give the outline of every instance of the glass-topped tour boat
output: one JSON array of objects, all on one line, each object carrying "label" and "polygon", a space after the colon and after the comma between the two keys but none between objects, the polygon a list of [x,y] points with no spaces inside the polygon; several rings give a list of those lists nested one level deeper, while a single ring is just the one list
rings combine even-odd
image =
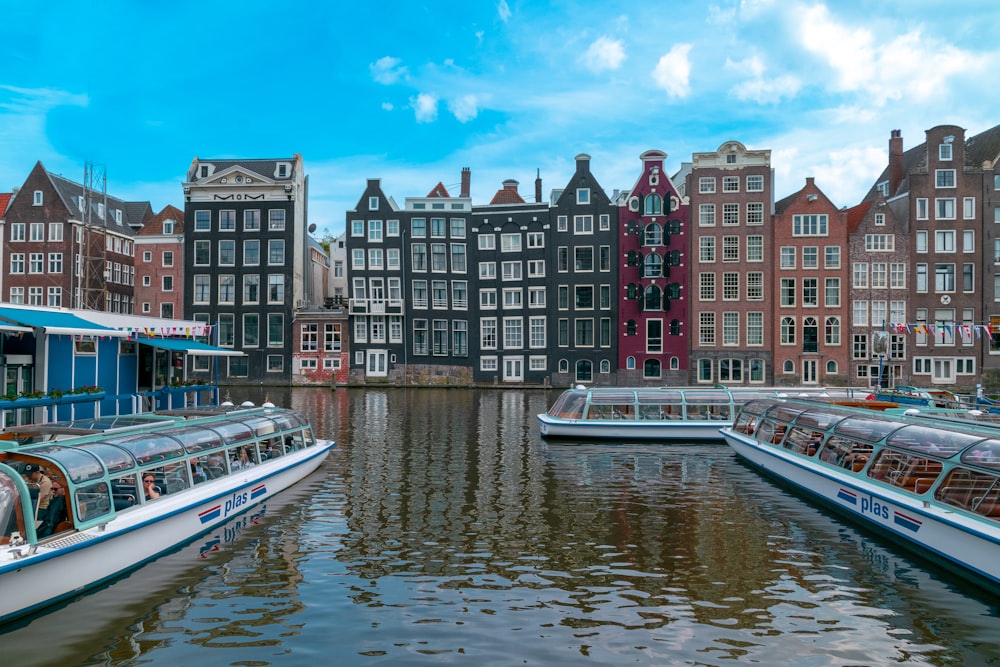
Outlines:
[{"label": "glass-topped tour boat", "polygon": [[964,419],[959,411],[936,413],[869,410],[816,401],[770,398],[746,402],[732,426],[722,430],[726,440],[739,456],[761,470],[780,479],[804,493],[891,538],[900,541],[965,576],[1000,592],[1000,426],[982,411],[973,411]]},{"label": "glass-topped tour boat", "polygon": [[604,439],[649,439],[691,441],[722,440],[719,428],[732,424],[735,414],[746,401],[765,396],[835,396],[847,398],[859,392],[863,400],[868,391],[839,388],[789,388],[665,387],[589,387],[578,385],[561,394],[546,413],[538,414],[541,435],[551,438]]},{"label": "glass-topped tour boat", "polygon": [[265,405],[261,407],[228,406],[15,427],[0,432],[0,581],[4,593],[0,598],[0,623],[24,615],[118,576],[207,531],[285,489],[317,469],[335,443],[315,437],[309,422],[297,412]]}]

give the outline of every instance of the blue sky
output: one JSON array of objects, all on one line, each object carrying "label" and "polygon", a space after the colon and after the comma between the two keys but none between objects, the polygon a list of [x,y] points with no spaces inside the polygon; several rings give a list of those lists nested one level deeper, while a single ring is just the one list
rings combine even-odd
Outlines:
[{"label": "blue sky", "polygon": [[471,167],[473,203],[487,203],[504,179],[516,178],[526,199],[540,170],[545,196],[568,183],[578,153],[592,155],[591,169],[607,192],[633,187],[643,151],[665,150],[671,175],[695,152],[712,151],[728,139],[771,152],[778,199],[798,190],[809,175],[841,207],[857,203],[885,165],[890,130],[901,128],[906,149],[922,142],[925,129],[953,123],[974,134],[1000,124],[1000,4],[994,0],[946,2],[923,0],[801,2],[797,0],[614,2],[522,2],[515,0],[444,2],[243,2],[84,0],[27,1],[5,5],[0,54],[0,191],[20,186],[35,162],[80,183],[86,160],[105,165],[110,193],[131,200],[150,200],[155,211],[168,204],[183,206],[180,184],[193,158],[303,156],[310,181],[309,219],[323,231],[339,233],[371,177],[401,204],[406,196],[425,196],[440,180],[456,195],[462,167]]}]

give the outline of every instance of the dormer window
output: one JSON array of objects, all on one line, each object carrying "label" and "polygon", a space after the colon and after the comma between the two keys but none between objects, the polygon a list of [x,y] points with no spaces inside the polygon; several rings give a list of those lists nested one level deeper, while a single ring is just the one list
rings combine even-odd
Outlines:
[{"label": "dormer window", "polygon": [[99,203],[98,206],[98,214],[99,218],[103,220],[105,217],[105,206],[103,203]]},{"label": "dormer window", "polygon": [[939,145],[939,160],[944,161],[951,161],[953,158],[952,142],[947,142]]},{"label": "dormer window", "polygon": [[43,203],[43,193],[40,189],[33,192],[33,206],[41,206]]},{"label": "dormer window", "polygon": [[168,219],[163,221],[163,234],[174,234],[175,227],[176,225],[176,221],[172,219]]},{"label": "dormer window", "polygon": [[201,165],[200,168],[200,178],[207,178],[209,175],[209,167],[206,165]]},{"label": "dormer window", "polygon": [[287,164],[278,164],[278,178],[287,178],[288,174],[287,170],[288,166]]},{"label": "dormer window", "polygon": [[120,225],[122,222],[122,213],[121,209],[115,209],[115,222]]},{"label": "dormer window", "polygon": [[729,164],[735,164],[736,162],[736,155],[731,153],[726,155],[726,163]]}]

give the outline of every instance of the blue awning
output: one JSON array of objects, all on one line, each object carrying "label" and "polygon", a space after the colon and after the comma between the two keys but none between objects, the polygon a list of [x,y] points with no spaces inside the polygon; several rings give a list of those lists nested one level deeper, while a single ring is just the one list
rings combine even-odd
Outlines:
[{"label": "blue awning", "polygon": [[242,352],[231,349],[212,346],[193,339],[163,338],[140,337],[135,338],[137,342],[161,349],[183,352],[193,355],[210,356],[247,356]]},{"label": "blue awning", "polygon": [[53,310],[22,308],[5,306],[0,308],[0,319],[8,321],[14,324],[34,328],[41,328],[46,334],[65,335],[87,335],[94,336],[127,337],[128,333],[96,324],[83,319],[69,312],[58,310]]}]

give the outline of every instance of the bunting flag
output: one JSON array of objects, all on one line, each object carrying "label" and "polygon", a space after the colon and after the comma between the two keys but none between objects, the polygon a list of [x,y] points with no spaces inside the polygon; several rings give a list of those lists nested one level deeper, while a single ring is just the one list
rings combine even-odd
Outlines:
[{"label": "bunting flag", "polygon": [[937,325],[933,324],[904,322],[900,323],[889,322],[884,326],[887,331],[898,334],[938,335],[938,333],[957,336],[970,340],[974,337],[978,340],[984,340],[991,341],[993,335],[1000,335],[1000,325],[995,324],[955,323],[944,323]]}]

